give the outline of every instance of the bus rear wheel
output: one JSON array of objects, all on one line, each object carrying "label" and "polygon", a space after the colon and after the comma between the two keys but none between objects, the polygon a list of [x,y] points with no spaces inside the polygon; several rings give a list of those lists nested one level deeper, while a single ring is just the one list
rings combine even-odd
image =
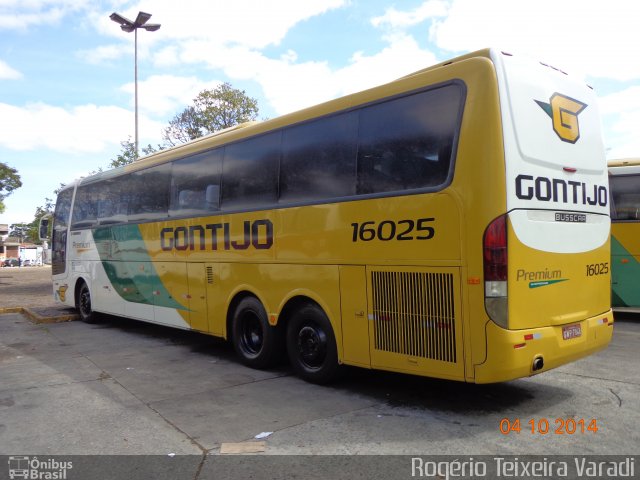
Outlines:
[{"label": "bus rear wheel", "polygon": [[250,367],[258,369],[264,369],[273,365],[277,359],[279,342],[278,337],[279,333],[277,329],[269,325],[266,312],[260,301],[254,297],[246,297],[240,301],[234,312],[232,323],[232,341],[234,348],[242,363]]},{"label": "bus rear wheel", "polygon": [[87,323],[96,323],[98,319],[97,313],[92,310],[91,297],[90,291],[86,283],[83,282],[80,287],[77,300],[77,309],[80,315],[81,320]]},{"label": "bus rear wheel", "polygon": [[317,305],[307,304],[296,311],[291,317],[287,330],[287,350],[291,364],[298,375],[309,382],[320,384],[326,384],[334,379],[338,370],[337,348],[334,334],[329,320],[321,308]]}]

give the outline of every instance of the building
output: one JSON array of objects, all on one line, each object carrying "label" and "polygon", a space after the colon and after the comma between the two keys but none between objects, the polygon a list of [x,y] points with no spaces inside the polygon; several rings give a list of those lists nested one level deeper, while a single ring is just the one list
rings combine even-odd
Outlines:
[{"label": "building", "polygon": [[0,261],[10,258],[19,258],[19,250],[21,243],[19,238],[15,237],[9,237],[10,228],[8,224],[0,224]]},{"label": "building", "polygon": [[21,242],[22,238],[9,236],[10,229],[8,224],[0,224],[0,265],[7,259],[18,259],[22,260],[22,264],[39,265],[43,265],[43,247],[34,244]]}]

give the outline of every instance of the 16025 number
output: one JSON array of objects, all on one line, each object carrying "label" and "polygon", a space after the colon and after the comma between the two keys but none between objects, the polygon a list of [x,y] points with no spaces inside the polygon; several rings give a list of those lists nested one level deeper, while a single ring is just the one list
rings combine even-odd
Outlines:
[{"label": "16025 number", "polygon": [[609,272],[609,262],[599,263],[586,265],[586,276],[594,276],[608,274]]},{"label": "16025 number", "polygon": [[374,221],[367,221],[360,223],[352,223],[353,232],[352,237],[352,242],[366,242],[375,240],[388,241],[428,240],[434,237],[436,231],[432,225],[436,218],[421,218],[414,220],[409,219],[396,221],[390,220],[385,220],[378,223]]}]

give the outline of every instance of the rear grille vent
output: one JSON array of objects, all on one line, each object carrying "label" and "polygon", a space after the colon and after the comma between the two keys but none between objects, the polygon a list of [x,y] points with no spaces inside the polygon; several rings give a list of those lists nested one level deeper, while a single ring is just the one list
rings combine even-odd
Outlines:
[{"label": "rear grille vent", "polygon": [[214,279],[213,268],[214,267],[208,266],[206,268],[206,279],[207,283],[212,285],[214,283]]},{"label": "rear grille vent", "polygon": [[446,273],[386,272],[374,271],[371,278],[372,286],[372,302],[375,349],[384,351],[449,362],[456,363],[455,320],[453,275]]}]

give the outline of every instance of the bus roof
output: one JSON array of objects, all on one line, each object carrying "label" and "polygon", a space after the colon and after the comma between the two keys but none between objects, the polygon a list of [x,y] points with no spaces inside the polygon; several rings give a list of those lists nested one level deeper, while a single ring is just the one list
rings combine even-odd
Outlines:
[{"label": "bus roof", "polygon": [[624,159],[617,159],[609,160],[608,163],[608,167],[615,167],[636,166],[640,166],[640,158],[626,158]]}]

